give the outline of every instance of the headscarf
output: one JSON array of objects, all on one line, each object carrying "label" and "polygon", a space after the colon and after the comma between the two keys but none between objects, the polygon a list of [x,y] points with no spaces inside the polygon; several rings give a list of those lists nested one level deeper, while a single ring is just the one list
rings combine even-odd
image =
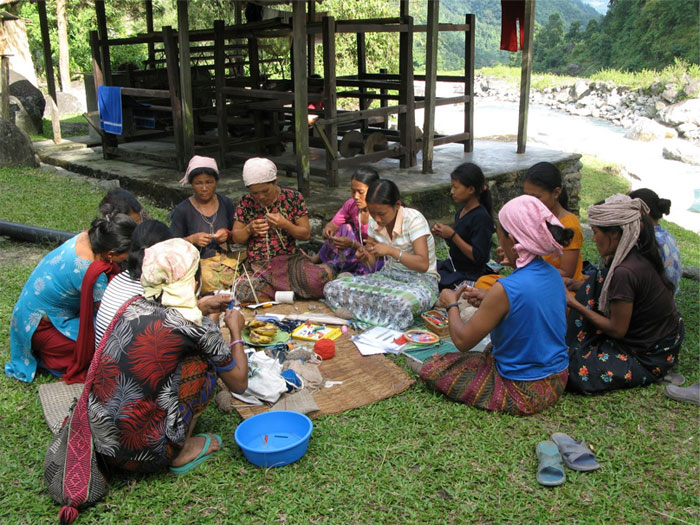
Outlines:
[{"label": "headscarf", "polygon": [[219,171],[217,163],[214,158],[195,155],[190,160],[184,176],[180,181],[180,184],[185,185],[190,182],[189,178],[191,173],[196,169],[210,169],[218,175]]},{"label": "headscarf", "polygon": [[561,254],[563,250],[561,245],[556,241],[547,227],[547,223],[561,227],[563,226],[553,213],[537,198],[526,195],[522,195],[507,202],[499,212],[498,218],[502,228],[514,237],[517,241],[514,247],[518,257],[515,263],[517,268],[524,267],[538,256],[544,256],[552,254]]},{"label": "headscarf", "polygon": [[624,260],[632,248],[636,245],[641,229],[641,218],[643,214],[649,213],[649,209],[642,199],[637,198],[633,199],[623,194],[615,194],[605,200],[603,204],[589,206],[588,211],[589,224],[600,227],[619,226],[622,230],[622,234],[605,279],[599,298],[599,308],[605,315],[609,312],[608,289],[614,270],[620,262]]},{"label": "headscarf", "polygon": [[244,165],[242,174],[244,185],[248,187],[254,184],[257,184],[273,182],[277,177],[277,168],[273,161],[266,158],[255,157],[247,160]]},{"label": "headscarf", "polygon": [[164,306],[178,310],[186,319],[201,326],[202,314],[198,308],[195,293],[195,277],[199,264],[199,251],[190,243],[181,238],[174,238],[156,244],[146,249],[142,265],[141,283],[144,288],[143,297],[148,298],[156,298],[161,296],[160,302]]}]

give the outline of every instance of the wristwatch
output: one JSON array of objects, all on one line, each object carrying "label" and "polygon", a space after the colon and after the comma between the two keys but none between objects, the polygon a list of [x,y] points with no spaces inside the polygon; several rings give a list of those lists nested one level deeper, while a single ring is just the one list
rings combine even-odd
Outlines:
[{"label": "wristwatch", "polygon": [[445,307],[446,312],[450,312],[448,311],[453,307],[457,307],[460,305],[457,303],[453,303],[448,305]]}]

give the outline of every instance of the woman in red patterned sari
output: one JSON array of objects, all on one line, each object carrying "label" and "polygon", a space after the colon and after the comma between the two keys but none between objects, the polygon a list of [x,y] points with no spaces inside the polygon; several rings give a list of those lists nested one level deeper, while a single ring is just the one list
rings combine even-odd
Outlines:
[{"label": "woman in red patterned sari", "polygon": [[141,281],[144,287],[144,295],[129,304],[108,334],[89,398],[90,424],[96,450],[109,465],[132,471],[154,471],[169,467],[176,475],[187,472],[207,459],[221,447],[221,438],[215,434],[192,434],[199,415],[213,396],[216,378],[220,377],[231,391],[242,393],[247,387],[248,367],[240,335],[243,318],[237,310],[226,310],[225,321],[232,334],[233,344],[226,344],[217,326],[198,309],[195,294],[195,275],[199,262],[199,253],[193,245],[182,239],[169,239],[146,249],[143,264]]}]

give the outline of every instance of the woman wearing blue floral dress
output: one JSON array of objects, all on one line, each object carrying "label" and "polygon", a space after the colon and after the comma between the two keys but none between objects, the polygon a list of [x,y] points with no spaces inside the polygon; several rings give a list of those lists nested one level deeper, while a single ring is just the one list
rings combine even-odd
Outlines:
[{"label": "woman wearing blue floral dress", "polygon": [[[86,321],[94,321],[94,303],[99,303],[107,283],[108,277],[119,272],[117,264],[127,258],[131,234],[136,224],[129,216],[118,214],[111,217],[94,219],[89,231],[78,234],[48,254],[41,260],[28,279],[14,308],[10,324],[10,339],[11,361],[5,365],[5,373],[9,376],[28,382],[33,381],[38,364],[57,375],[62,376],[69,382],[79,382],[83,379],[94,349],[94,324]],[[89,353],[79,352],[79,344]]]},{"label": "woman wearing blue floral dress", "polygon": [[675,365],[684,336],[683,323],[676,310],[673,295],[673,286],[667,277],[660,257],[651,221],[644,215],[649,210],[642,200],[618,194],[608,198],[606,202],[588,207],[588,217],[594,233],[593,239],[601,256],[608,261],[608,268],[601,270],[584,281],[577,281],[575,299],[567,293],[567,302],[570,310],[567,326],[566,342],[569,347],[570,373],[567,388],[579,392],[592,393],[648,385],[661,379]]}]

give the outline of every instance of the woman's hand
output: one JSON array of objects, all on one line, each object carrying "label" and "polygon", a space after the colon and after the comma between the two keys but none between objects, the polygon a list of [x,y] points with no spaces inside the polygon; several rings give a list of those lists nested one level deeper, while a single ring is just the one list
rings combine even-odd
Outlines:
[{"label": "woman's hand", "polygon": [[203,315],[207,315],[215,313],[219,313],[225,310],[230,302],[233,300],[233,295],[229,293],[221,293],[212,295],[205,296],[199,299],[197,305]]},{"label": "woman's hand", "polygon": [[500,246],[498,246],[496,252],[497,250],[497,261],[502,265],[507,266],[511,266],[511,262],[506,255],[504,249]]},{"label": "woman's hand", "polygon": [[481,289],[470,287],[466,287],[463,295],[464,297],[470,305],[478,308],[486,296],[489,291]]},{"label": "woman's hand", "polygon": [[255,219],[248,224],[248,228],[251,235],[265,235],[268,231],[270,226],[267,219],[263,218],[264,219]]},{"label": "woman's hand", "polygon": [[287,229],[287,226],[290,224],[288,219],[285,218],[282,214],[278,213],[267,213],[266,216],[268,223],[272,226],[278,228]]},{"label": "woman's hand", "polygon": [[202,232],[198,232],[187,237],[187,240],[196,246],[201,248],[205,247],[210,244],[213,236],[210,234]]},{"label": "woman's hand", "polygon": [[438,305],[445,307],[451,304],[457,303],[461,297],[463,293],[467,288],[467,285],[463,285],[456,289],[443,289],[439,296]]},{"label": "woman's hand", "polygon": [[224,321],[226,325],[230,330],[232,335],[232,339],[239,339],[240,337],[241,331],[245,323],[245,319],[239,310],[235,309],[226,309],[224,316]]},{"label": "woman's hand", "polygon": [[580,288],[590,276],[585,275],[583,280],[577,280],[572,278],[566,277],[562,277],[566,288],[571,291],[578,291]]},{"label": "woman's hand", "polygon": [[337,249],[343,250],[351,248],[355,245],[355,241],[351,238],[339,236],[330,237],[329,242],[334,245]]},{"label": "woman's hand", "polygon": [[369,260],[369,256],[366,248],[365,247],[361,247],[357,249],[355,253],[355,257],[360,261],[366,264]]},{"label": "woman's hand", "polygon": [[393,256],[393,253],[396,249],[393,247],[383,243],[379,243],[371,239],[369,239],[366,246],[368,253],[376,257]]},{"label": "woman's hand", "polygon": [[340,227],[332,222],[330,222],[322,229],[322,234],[324,238],[329,239],[333,237],[335,233],[339,228]]},{"label": "woman's hand", "polygon": [[220,228],[214,233],[213,238],[216,242],[220,244],[225,243],[228,239],[229,235],[229,231],[225,228]]},{"label": "woman's hand", "polygon": [[444,239],[449,239],[455,231],[453,228],[445,224],[437,223],[432,226],[431,231],[433,234]]}]

